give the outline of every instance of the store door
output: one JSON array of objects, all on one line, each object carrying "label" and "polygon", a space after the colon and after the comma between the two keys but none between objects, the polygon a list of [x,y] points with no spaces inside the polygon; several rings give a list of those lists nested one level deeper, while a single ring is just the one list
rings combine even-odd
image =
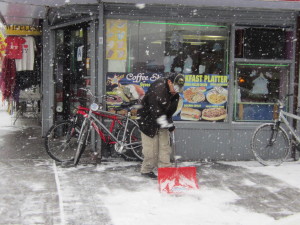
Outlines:
[{"label": "store door", "polygon": [[54,71],[54,82],[55,80],[54,89],[55,93],[54,100],[54,104],[55,108],[54,113],[54,121],[59,121],[69,119],[73,114],[74,110],[80,103],[85,104],[79,101],[85,97],[85,92],[81,88],[90,86],[90,70],[89,63],[90,59],[89,54],[90,51],[89,46],[89,31],[90,33],[89,25],[85,23],[80,25],[72,26],[56,30],[55,37],[55,48]]}]

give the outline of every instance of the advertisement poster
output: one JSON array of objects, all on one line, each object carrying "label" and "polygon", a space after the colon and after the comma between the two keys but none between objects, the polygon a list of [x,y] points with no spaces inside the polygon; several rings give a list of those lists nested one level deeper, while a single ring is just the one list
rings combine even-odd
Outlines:
[{"label": "advertisement poster", "polygon": [[113,60],[126,60],[127,56],[127,20],[116,20],[108,19],[106,23],[107,28],[106,39],[106,59]]},{"label": "advertisement poster", "polygon": [[227,118],[227,113],[226,106],[227,108],[228,90],[228,75],[215,75],[185,75],[185,84],[183,94],[182,92],[178,108],[174,115],[174,120],[199,121],[221,121]]},{"label": "advertisement poster", "polygon": [[[223,121],[227,116],[228,83],[228,75],[185,75],[185,80],[184,91],[180,94],[180,98],[178,106],[173,118],[174,120],[191,121]],[[147,91],[151,83],[164,76],[164,74],[156,73],[107,73],[106,95],[111,96],[107,101],[108,111],[115,112],[115,108],[120,106],[123,102],[129,102],[129,99],[141,100]],[[125,109],[117,113],[123,114],[127,114],[127,110]],[[131,112],[134,117],[137,112]]]},{"label": "advertisement poster", "polygon": [[[151,83],[152,83],[158,79],[163,76],[163,74],[155,73],[107,73],[106,80],[106,95],[111,97],[107,97],[107,105],[108,111],[115,113],[116,112],[115,108],[120,106],[123,103],[129,102],[131,100],[141,100],[144,96],[148,89]],[[128,111],[124,108],[122,111],[118,111],[119,114],[126,115]],[[131,111],[133,119],[136,115],[136,109]]]}]

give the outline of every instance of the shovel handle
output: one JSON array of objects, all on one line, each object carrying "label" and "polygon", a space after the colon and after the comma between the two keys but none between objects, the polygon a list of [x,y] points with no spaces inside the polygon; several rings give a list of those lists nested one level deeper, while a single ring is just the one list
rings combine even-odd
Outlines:
[{"label": "shovel handle", "polygon": [[175,131],[170,132],[172,133],[172,148],[174,157],[175,167],[177,167],[177,158],[176,154],[175,141]]}]

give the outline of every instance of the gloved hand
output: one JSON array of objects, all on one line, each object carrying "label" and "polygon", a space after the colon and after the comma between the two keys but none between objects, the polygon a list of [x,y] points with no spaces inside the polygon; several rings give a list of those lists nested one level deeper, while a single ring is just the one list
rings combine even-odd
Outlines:
[{"label": "gloved hand", "polygon": [[170,128],[175,125],[172,124],[174,123],[170,123],[167,119],[167,116],[165,115],[160,116],[158,119],[157,117],[157,122],[160,126],[160,128]]},{"label": "gloved hand", "polygon": [[175,130],[175,126],[173,125],[172,127],[168,128],[169,132],[173,132]]}]

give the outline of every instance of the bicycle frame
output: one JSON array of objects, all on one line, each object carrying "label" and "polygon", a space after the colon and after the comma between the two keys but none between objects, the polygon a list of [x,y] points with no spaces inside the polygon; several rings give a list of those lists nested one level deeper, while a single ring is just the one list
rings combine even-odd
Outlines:
[{"label": "bicycle frame", "polygon": [[[128,125],[129,121],[135,124],[136,124],[136,122],[128,117],[129,116],[124,116],[116,114],[110,113],[106,111],[98,110],[100,111],[94,111],[90,109],[83,107],[79,106],[78,109],[77,113],[82,115],[85,117],[85,121],[82,123],[85,124],[87,119],[88,120],[89,120],[94,129],[105,143],[114,144],[119,144],[121,149],[125,148],[130,145],[136,145],[141,144],[137,142],[135,143],[130,143],[128,144],[124,143],[126,138],[126,132]],[[117,123],[123,126],[122,119],[126,119],[126,123],[125,123],[123,136],[121,141],[118,140],[116,136],[112,133],[116,123]],[[112,119],[109,130],[96,116],[103,118]],[[108,135],[108,139],[106,139],[104,132],[100,129],[103,129],[106,133]],[[81,130],[79,136],[81,136],[82,130]],[[83,125],[81,129],[85,127]],[[79,140],[80,137],[77,139]]]},{"label": "bicycle frame", "polygon": [[[98,116],[113,120],[112,121],[110,125],[109,132],[110,133],[112,133],[113,129],[114,129],[115,125],[116,122],[120,124],[120,125],[122,124],[118,118],[118,116],[116,115],[108,115],[108,113],[102,113],[95,111],[93,111],[91,109],[79,106],[77,112],[77,114],[81,114],[82,115],[86,118],[90,118],[89,113],[86,113],[92,111],[93,115],[94,113],[97,117]],[[95,123],[96,122],[92,122],[92,124],[94,128],[103,141],[107,142],[107,141],[103,132],[99,129]],[[101,127],[104,126],[103,130],[107,131],[107,129],[103,123],[102,123],[98,120],[102,125]],[[97,120],[97,119],[94,115],[93,120]],[[112,142],[111,144],[113,144]]]},{"label": "bicycle frame", "polygon": [[289,112],[284,111],[285,103],[287,96],[283,100],[278,100],[279,110],[274,112],[276,112],[278,116],[273,122],[267,122],[262,124],[257,127],[252,136],[251,141],[251,149],[253,153],[256,160],[260,163],[265,166],[278,166],[286,160],[290,155],[289,155],[295,146],[298,151],[299,149],[300,138],[297,131],[292,126],[293,119],[300,121],[300,116],[294,114]]},{"label": "bicycle frame", "polygon": [[[129,110],[126,116],[120,115],[116,113],[113,113],[102,110],[102,104],[98,104],[94,102],[100,97],[95,96],[89,89],[84,89],[92,98],[89,108],[78,106],[76,115],[82,114],[84,118],[79,134],[77,141],[79,145],[78,146],[74,161],[75,166],[76,165],[85,147],[88,143],[90,133],[92,128],[97,132],[103,142],[107,144],[114,144],[114,149],[117,153],[122,154],[126,153],[125,149],[126,150],[132,150],[141,146],[141,141],[137,142],[131,130],[130,132],[130,136],[127,135],[129,130],[129,122],[135,126],[133,128],[138,126],[137,122],[130,118],[131,114]],[[129,108],[134,105],[138,101],[132,101],[127,104],[122,104],[122,106]],[[117,133],[114,132],[114,128],[117,122],[121,128]],[[101,119],[106,119],[112,121],[108,127]],[[107,98],[105,95],[100,98]],[[86,143],[82,143],[83,139]],[[137,155],[135,152],[134,150],[134,154]]]},{"label": "bicycle frame", "polygon": [[282,110],[280,110],[279,117],[278,121],[281,122],[282,122],[287,126],[288,130],[292,133],[293,137],[297,140],[298,143],[300,143],[300,138],[296,133],[288,121],[286,117],[292,118],[300,121],[300,116],[295,115],[291,113],[286,112]]}]

